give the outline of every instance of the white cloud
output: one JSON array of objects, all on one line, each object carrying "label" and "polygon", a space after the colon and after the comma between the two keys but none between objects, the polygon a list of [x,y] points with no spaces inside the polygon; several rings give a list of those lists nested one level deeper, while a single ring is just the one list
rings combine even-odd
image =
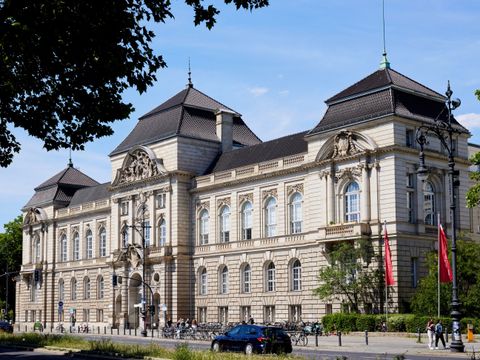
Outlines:
[{"label": "white cloud", "polygon": [[286,96],[289,95],[289,90],[282,90],[277,93],[282,96]]},{"label": "white cloud", "polygon": [[469,129],[476,128],[480,128],[480,114],[474,113],[469,113],[465,114],[459,115],[455,117],[462,125]]},{"label": "white cloud", "polygon": [[265,87],[252,87],[254,88],[249,88],[249,92],[256,97],[261,96],[265,94],[269,91],[269,89]]}]

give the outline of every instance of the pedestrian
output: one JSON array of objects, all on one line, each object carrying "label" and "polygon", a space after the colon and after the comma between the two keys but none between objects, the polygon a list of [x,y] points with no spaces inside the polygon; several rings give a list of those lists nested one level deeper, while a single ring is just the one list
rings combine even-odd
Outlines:
[{"label": "pedestrian", "polygon": [[433,350],[434,346],[434,342],[435,336],[434,338],[435,330],[435,325],[432,318],[430,318],[430,319],[427,323],[426,328],[428,339],[428,346],[430,350]]},{"label": "pedestrian", "polygon": [[444,350],[446,347],[444,336],[443,333],[443,326],[440,319],[436,322],[438,323],[435,326],[435,349],[438,349],[438,340],[440,339],[442,343]]},{"label": "pedestrian", "polygon": [[249,324],[254,324],[255,322],[253,317],[251,316],[249,320]]}]

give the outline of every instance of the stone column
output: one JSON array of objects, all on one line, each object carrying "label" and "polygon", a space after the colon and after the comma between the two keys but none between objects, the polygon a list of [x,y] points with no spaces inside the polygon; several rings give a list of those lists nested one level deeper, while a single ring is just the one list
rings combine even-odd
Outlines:
[{"label": "stone column", "polygon": [[327,214],[328,212],[327,225],[328,225],[332,223],[335,223],[335,192],[334,188],[335,184],[334,174],[335,173],[331,172],[326,176],[327,192]]},{"label": "stone column", "polygon": [[128,270],[128,265],[125,265],[122,275],[121,294],[122,298],[121,309],[120,314],[116,315],[120,317],[117,321],[121,324],[120,326],[126,327],[126,325],[128,321],[128,313],[129,309],[128,302],[128,285],[129,281],[128,276],[129,275]]}]

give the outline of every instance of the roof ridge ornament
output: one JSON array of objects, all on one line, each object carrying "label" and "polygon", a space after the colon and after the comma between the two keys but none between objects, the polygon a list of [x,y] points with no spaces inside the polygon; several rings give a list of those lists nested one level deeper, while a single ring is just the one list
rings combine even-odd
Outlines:
[{"label": "roof ridge ornament", "polygon": [[191,77],[191,71],[190,56],[188,59],[188,82],[187,87],[192,88],[193,88],[193,85]]},{"label": "roof ridge ornament", "polygon": [[390,69],[390,63],[387,58],[386,44],[386,40],[385,21],[385,0],[383,0],[382,3],[382,14],[383,34],[383,50],[382,59],[380,63],[380,69]]}]

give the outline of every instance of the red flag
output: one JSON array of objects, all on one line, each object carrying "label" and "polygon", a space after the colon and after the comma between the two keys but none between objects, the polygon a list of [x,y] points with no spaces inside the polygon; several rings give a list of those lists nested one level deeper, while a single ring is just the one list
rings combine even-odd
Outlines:
[{"label": "red flag", "polygon": [[439,224],[439,255],[438,253],[439,259],[439,278],[441,283],[447,283],[452,282],[453,278],[452,274],[452,270],[448,258],[448,253],[447,240],[446,235],[441,224]]},{"label": "red flag", "polygon": [[385,246],[385,280],[386,286],[390,286],[395,284],[395,281],[393,275],[393,269],[390,250],[389,241],[386,225],[385,226],[384,240]]}]

